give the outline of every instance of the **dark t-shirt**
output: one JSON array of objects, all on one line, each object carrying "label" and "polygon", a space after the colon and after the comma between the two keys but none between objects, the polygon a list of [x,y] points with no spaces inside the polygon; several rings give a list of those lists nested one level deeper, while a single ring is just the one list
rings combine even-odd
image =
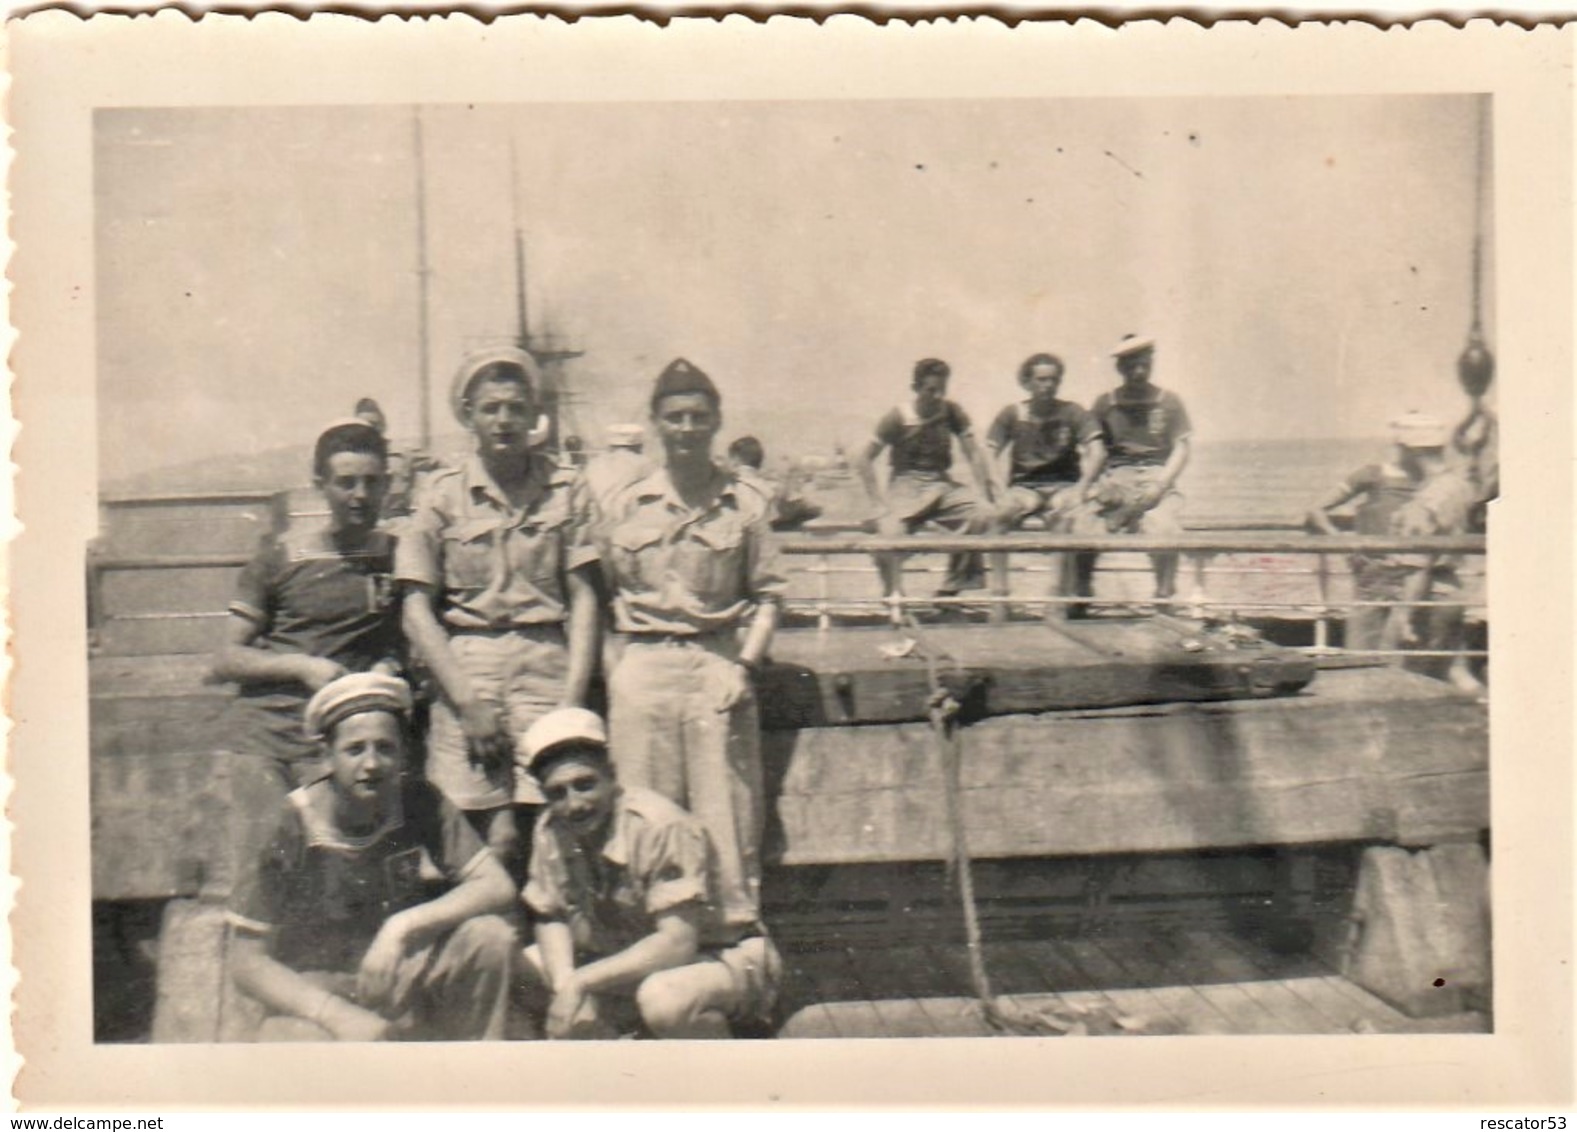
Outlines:
[{"label": "dark t-shirt", "polygon": [[1080,446],[1100,436],[1099,427],[1092,416],[1075,403],[1057,400],[1045,416],[1035,416],[1028,401],[1008,405],[995,418],[987,435],[987,443],[996,454],[1012,445],[1010,482],[1028,484],[1077,482],[1080,475]]},{"label": "dark t-shirt", "polygon": [[932,475],[944,474],[952,465],[952,437],[968,437],[972,427],[969,417],[958,403],[946,400],[936,414],[923,420],[917,416],[912,405],[907,403],[894,408],[881,418],[875,430],[876,439],[890,448],[891,473],[898,475],[913,472]]},{"label": "dark t-shirt", "polygon": [[1135,396],[1124,387],[1100,395],[1092,410],[1108,450],[1107,467],[1161,465],[1168,460],[1177,442],[1191,434],[1191,424],[1182,401],[1174,393],[1152,386],[1143,395]]},{"label": "dark t-shirt", "polygon": [[463,879],[488,851],[465,818],[422,779],[407,779],[397,804],[380,827],[361,837],[339,830],[334,819],[335,787],[326,777],[292,791],[281,808],[274,830],[255,859],[244,861],[230,903],[229,920],[239,931],[269,938],[271,956],[297,971],[355,971],[380,926],[395,912],[436,897]]},{"label": "dark t-shirt", "polygon": [[[380,659],[402,659],[405,647],[392,580],[395,539],[389,534],[375,530],[364,549],[351,553],[341,552],[327,528],[266,537],[254,559],[244,568],[228,612],[251,621],[259,629],[252,646],[272,652],[328,658],[353,671],[367,671]],[[244,681],[230,711],[231,724],[227,738],[233,745],[287,762],[316,757],[316,747],[303,735],[302,714],[311,692],[297,682]]]},{"label": "dark t-shirt", "polygon": [[1357,535],[1393,535],[1393,521],[1398,511],[1412,500],[1418,491],[1419,483],[1399,468],[1388,464],[1369,464],[1348,476],[1344,484],[1346,491],[1358,499],[1354,514],[1354,531]]}]

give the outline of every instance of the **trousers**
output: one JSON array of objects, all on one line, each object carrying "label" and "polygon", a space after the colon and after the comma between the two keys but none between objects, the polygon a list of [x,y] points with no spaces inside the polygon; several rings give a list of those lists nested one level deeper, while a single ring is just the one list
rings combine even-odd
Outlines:
[{"label": "trousers", "polygon": [[629,642],[609,679],[611,756],[621,782],[654,790],[685,808],[705,826],[717,852],[719,906],[725,923],[737,927],[754,926],[760,919],[760,846],[764,821],[764,807],[758,707],[753,692],[747,692],[728,712],[717,711],[715,690],[726,669],[732,669],[739,645],[729,634]]}]

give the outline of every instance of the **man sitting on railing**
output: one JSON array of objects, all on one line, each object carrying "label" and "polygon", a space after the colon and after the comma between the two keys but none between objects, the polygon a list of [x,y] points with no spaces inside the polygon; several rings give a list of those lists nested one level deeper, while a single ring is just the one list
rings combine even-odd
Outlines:
[{"label": "man sitting on railing", "polygon": [[[1093,497],[1108,532],[1153,535],[1182,534],[1181,513],[1183,498],[1174,488],[1189,459],[1191,422],[1179,396],[1150,382],[1156,346],[1154,338],[1126,335],[1111,355],[1124,382],[1117,390],[1100,395],[1091,411],[1103,434],[1106,461],[1100,478],[1093,487]],[[1175,595],[1179,556],[1175,553],[1152,553],[1158,602],[1167,602]]]},{"label": "man sitting on railing", "polygon": [[[1026,400],[1008,405],[996,416],[987,435],[987,447],[998,464],[1005,487],[998,499],[995,517],[1000,530],[1009,531],[1030,518],[1040,517],[1049,533],[1094,533],[1097,527],[1087,499],[1091,484],[1104,459],[1100,428],[1094,418],[1077,404],[1056,398],[1065,369],[1057,356],[1043,352],[1029,357],[1019,368],[1018,381],[1029,395]],[[1053,596],[1090,596],[1092,590],[1093,554],[1055,555]],[[1077,605],[1066,610],[1070,615],[1083,612]]]},{"label": "man sitting on railing", "polygon": [[[989,466],[973,436],[971,421],[961,406],[945,397],[951,368],[941,359],[926,358],[916,364],[912,381],[913,401],[901,403],[882,417],[858,467],[868,497],[879,506],[883,501],[873,464],[884,449],[890,452],[891,473],[885,496],[885,509],[877,520],[878,532],[886,536],[909,535],[928,522],[968,534],[986,533],[993,522],[989,504],[994,501]],[[951,554],[948,573],[936,596],[954,596],[963,590],[983,588],[984,570],[978,554]],[[973,493],[949,477],[955,437],[971,468],[980,495]],[[878,555],[877,562],[887,596],[900,592],[902,556]]]},{"label": "man sitting on railing", "polygon": [[765,457],[764,448],[758,438],[748,435],[737,438],[728,445],[727,460],[729,468],[737,477],[757,488],[769,501],[771,508],[770,526],[775,531],[795,530],[823,514],[823,508],[805,497],[800,490],[800,476],[794,471],[785,481],[769,476],[762,469]]}]

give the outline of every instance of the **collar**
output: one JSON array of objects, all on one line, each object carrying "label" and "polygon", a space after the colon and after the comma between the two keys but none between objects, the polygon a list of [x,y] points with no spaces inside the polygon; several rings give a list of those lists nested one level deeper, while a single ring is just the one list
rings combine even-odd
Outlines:
[{"label": "collar", "polygon": [[383,821],[368,834],[360,836],[349,835],[338,827],[333,811],[334,789],[327,774],[291,792],[289,799],[302,822],[309,845],[356,851],[367,849],[403,825],[403,794],[398,788],[391,790],[394,801]]},{"label": "collar", "polygon": [[[631,489],[636,499],[643,501],[662,501],[672,507],[687,511],[691,509],[676,490],[666,465],[661,465],[636,481]],[[735,498],[736,478],[714,463],[712,467],[712,481],[716,499]]]},{"label": "collar", "polygon": [[901,423],[907,426],[914,426],[930,423],[946,416],[951,403],[948,399],[943,398],[936,413],[928,417],[921,417],[912,397],[899,403],[897,409]]},{"label": "collar", "polygon": [[1152,382],[1146,388],[1146,393],[1142,395],[1134,395],[1126,384],[1118,386],[1113,396],[1114,400],[1121,404],[1149,404],[1159,402],[1163,393],[1162,389]]},{"label": "collar", "polygon": [[[507,495],[490,474],[480,456],[473,452],[462,464],[462,473],[468,496],[474,501],[479,495],[506,509],[512,509],[513,505]],[[535,495],[522,510],[530,510],[550,488],[569,482],[572,473],[560,468],[539,451],[533,450],[528,456],[528,469],[527,484],[537,489]]]}]

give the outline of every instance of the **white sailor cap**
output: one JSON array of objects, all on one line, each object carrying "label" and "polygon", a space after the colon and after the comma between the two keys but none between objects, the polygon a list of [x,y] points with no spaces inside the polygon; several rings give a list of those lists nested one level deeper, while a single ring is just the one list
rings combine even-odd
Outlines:
[{"label": "white sailor cap", "polygon": [[1411,411],[1389,421],[1389,426],[1393,440],[1403,447],[1417,449],[1442,447],[1446,444],[1448,429],[1446,423],[1434,416],[1423,412]]},{"label": "white sailor cap", "polygon": [[608,741],[606,728],[601,717],[586,708],[564,707],[553,710],[538,718],[518,740],[517,749],[525,769],[534,774],[542,759],[556,749],[570,743],[591,744],[605,749]]},{"label": "white sailor cap", "polygon": [[639,449],[644,445],[644,429],[640,424],[621,423],[609,426],[606,431],[607,445],[611,448],[617,448],[621,447]]},{"label": "white sailor cap", "polygon": [[312,696],[304,712],[304,729],[309,739],[324,740],[337,724],[354,715],[375,711],[382,711],[405,718],[412,709],[412,693],[406,682],[400,678],[378,672],[364,672],[343,676],[325,685]]},{"label": "white sailor cap", "polygon": [[467,402],[472,390],[483,371],[494,365],[517,368],[524,376],[533,400],[537,398],[541,385],[541,374],[536,362],[530,354],[518,348],[505,346],[486,349],[469,353],[462,361],[451,382],[450,393],[450,404],[452,412],[461,423],[469,426]]},{"label": "white sailor cap", "polygon": [[1138,353],[1147,350],[1153,350],[1157,346],[1154,336],[1129,334],[1124,336],[1112,351],[1112,357],[1119,358]]}]

